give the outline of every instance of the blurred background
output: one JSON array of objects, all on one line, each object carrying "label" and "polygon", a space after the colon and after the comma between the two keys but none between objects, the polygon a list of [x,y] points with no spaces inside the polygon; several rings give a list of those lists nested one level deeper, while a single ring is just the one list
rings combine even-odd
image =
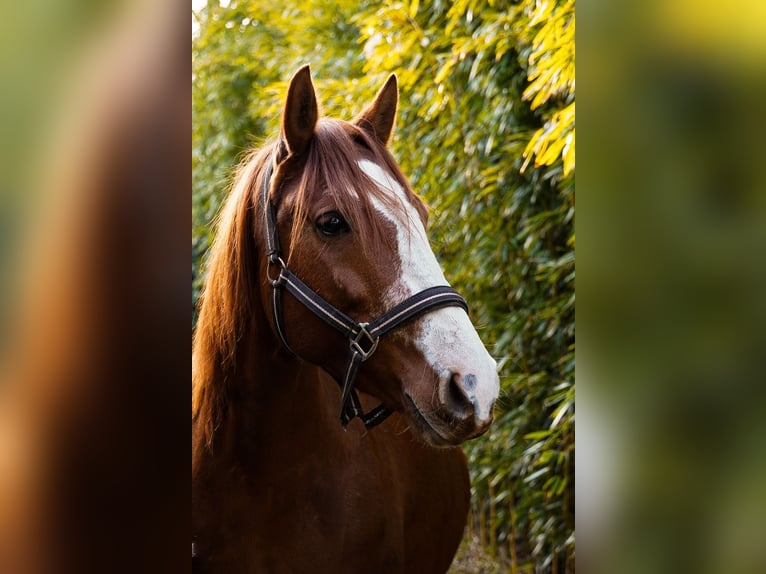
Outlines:
[{"label": "blurred background", "polygon": [[190,111],[187,4],[146,0],[95,2],[91,0],[33,0],[21,3],[0,1],[0,463],[0,571],[4,574],[64,574],[187,571],[189,498],[188,261]]},{"label": "blurred background", "polygon": [[753,573],[766,571],[766,378],[763,373],[766,327],[766,4],[760,1],[709,2],[669,1],[602,2],[578,1],[579,103],[577,377],[578,427],[577,516],[579,540],[578,565],[598,572],[638,572]]},{"label": "blurred background", "polygon": [[574,572],[574,315],[575,31],[574,2],[378,1],[320,0],[313,2],[229,1],[196,2],[192,20],[193,144],[192,316],[204,275],[205,254],[214,230],[213,220],[225,195],[231,171],[245,151],[277,133],[288,80],[301,65],[309,62],[325,115],[351,120],[395,71],[400,83],[400,109],[391,151],[431,209],[430,237],[448,278],[470,303],[472,318],[491,353],[499,360],[502,390],[491,433],[466,445],[473,483],[473,504],[465,541],[451,572]]}]

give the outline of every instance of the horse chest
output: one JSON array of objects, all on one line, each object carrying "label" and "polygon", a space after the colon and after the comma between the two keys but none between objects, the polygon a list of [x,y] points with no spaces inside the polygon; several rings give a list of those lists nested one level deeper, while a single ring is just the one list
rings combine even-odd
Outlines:
[{"label": "horse chest", "polygon": [[321,477],[295,476],[288,480],[281,474],[252,481],[247,493],[235,488],[228,491],[227,502],[219,495],[219,522],[207,529],[210,539],[204,541],[205,535],[198,536],[195,572],[267,572],[277,574],[281,572],[401,572],[404,550],[401,527],[403,512],[400,504],[392,504],[373,491],[380,490],[379,484],[358,485],[348,488],[342,478],[336,482]]},{"label": "horse chest", "polygon": [[271,459],[267,468],[259,465],[229,474],[227,480],[205,486],[209,496],[198,496],[199,500],[207,499],[211,509],[199,513],[216,518],[198,529],[198,554],[196,572],[265,572],[276,574],[283,572],[350,573],[361,572],[394,574],[407,572],[436,573],[445,571],[461,535],[467,508],[467,479],[464,460],[459,452],[439,451],[425,447],[413,453],[411,458],[387,459],[392,452],[401,452],[405,444],[412,446],[412,436],[393,434],[386,436],[383,427],[376,436],[385,446],[378,449],[370,440],[344,462],[310,455]]},{"label": "horse chest", "polygon": [[253,481],[250,493],[253,498],[252,507],[257,510],[255,529],[269,545],[275,541],[274,524],[280,524],[280,538],[283,546],[289,547],[297,540],[305,541],[316,540],[322,545],[331,543],[336,547],[363,547],[373,541],[390,545],[397,543],[395,525],[401,524],[404,515],[403,498],[390,469],[378,468],[368,463],[363,464],[334,466],[319,458],[297,463],[281,471],[265,474]]}]

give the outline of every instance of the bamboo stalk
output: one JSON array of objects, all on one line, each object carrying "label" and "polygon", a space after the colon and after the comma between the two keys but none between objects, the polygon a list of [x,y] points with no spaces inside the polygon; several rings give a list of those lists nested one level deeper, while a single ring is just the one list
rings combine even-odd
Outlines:
[{"label": "bamboo stalk", "polygon": [[484,508],[484,505],[482,504],[479,509],[479,535],[480,545],[482,549],[486,549],[486,526],[485,522],[486,520]]},{"label": "bamboo stalk", "polygon": [[509,478],[509,495],[508,499],[510,500],[510,524],[509,547],[509,553],[511,561],[511,574],[518,574],[519,570],[518,559],[516,549],[516,520],[517,518],[514,501],[513,481]]},{"label": "bamboo stalk", "polygon": [[496,513],[495,496],[495,489],[490,481],[488,490],[489,496],[489,546],[490,554],[493,558],[497,558],[497,543],[496,545],[497,537]]}]

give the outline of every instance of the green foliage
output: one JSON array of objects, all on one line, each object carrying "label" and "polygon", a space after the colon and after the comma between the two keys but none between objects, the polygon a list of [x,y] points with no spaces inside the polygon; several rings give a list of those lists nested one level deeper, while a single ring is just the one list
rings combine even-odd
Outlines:
[{"label": "green foliage", "polygon": [[561,2],[526,3],[525,9],[529,17],[528,26],[536,31],[529,50],[527,75],[530,82],[523,94],[524,99],[531,100],[531,109],[537,109],[554,97],[561,98],[567,105],[554,109],[543,126],[531,138],[524,153],[526,160],[523,170],[533,155],[536,159],[535,166],[555,164],[560,156],[563,161],[564,175],[568,175],[575,167],[575,106],[574,102],[575,84],[575,21],[574,0],[565,0]]},{"label": "green foliage", "polygon": [[200,30],[193,42],[194,122],[193,157],[193,301],[199,292],[200,264],[210,238],[211,222],[224,194],[227,174],[243,149],[276,132],[287,79],[300,64],[310,62],[326,113],[349,118],[367,102],[392,70],[399,76],[402,102],[392,151],[432,211],[430,229],[433,247],[453,284],[471,303],[473,320],[501,367],[501,396],[490,435],[466,445],[472,471],[474,504],[472,532],[483,532],[486,549],[519,565],[540,570],[573,568],[574,540],[574,23],[573,0],[559,0],[551,3],[461,0],[358,2],[319,0],[302,9],[299,3],[231,2],[225,9],[212,2],[199,14]]}]

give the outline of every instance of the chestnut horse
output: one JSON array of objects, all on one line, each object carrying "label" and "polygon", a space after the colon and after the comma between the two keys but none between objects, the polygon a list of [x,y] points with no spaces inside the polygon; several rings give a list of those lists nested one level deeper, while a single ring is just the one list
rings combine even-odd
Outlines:
[{"label": "chestnut horse", "polygon": [[425,234],[426,211],[386,148],[394,123],[398,101],[397,79],[392,75],[369,107],[353,123],[320,118],[309,68],[304,67],[291,79],[279,138],[250,155],[242,165],[224,209],[210,257],[194,342],[192,418],[193,562],[194,572],[240,573],[445,573],[463,534],[469,501],[469,481],[465,458],[458,445],[487,431],[499,388],[495,363],[482,344],[465,311],[463,300],[448,286]]}]

